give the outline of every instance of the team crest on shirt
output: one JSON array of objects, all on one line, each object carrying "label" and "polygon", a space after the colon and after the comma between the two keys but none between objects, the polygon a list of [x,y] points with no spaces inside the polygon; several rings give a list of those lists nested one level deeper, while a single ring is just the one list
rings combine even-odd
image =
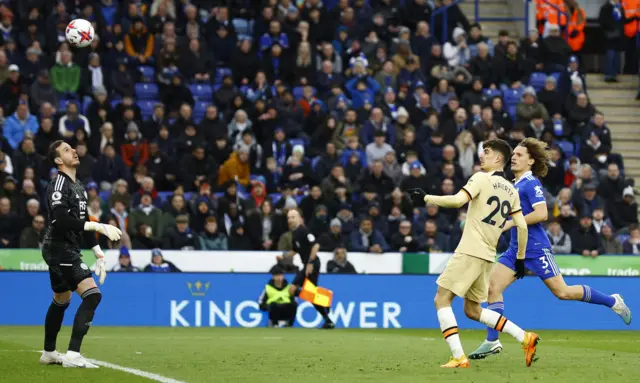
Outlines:
[{"label": "team crest on shirt", "polygon": [[315,240],[315,239],[314,235],[310,233],[310,234],[307,235],[307,238],[309,242],[314,242]]},{"label": "team crest on shirt", "polygon": [[80,266],[83,270],[87,270],[89,269],[87,265],[85,263],[81,263]]},{"label": "team crest on shirt", "polygon": [[534,188],[536,195],[536,197],[543,197],[543,191],[541,186],[539,185],[535,186]]}]

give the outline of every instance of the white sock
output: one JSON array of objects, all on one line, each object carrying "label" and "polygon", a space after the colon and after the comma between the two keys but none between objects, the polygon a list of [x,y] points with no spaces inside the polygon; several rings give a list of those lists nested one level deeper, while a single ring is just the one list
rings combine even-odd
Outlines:
[{"label": "white sock", "polygon": [[525,334],[524,330],[519,327],[514,323],[508,320],[502,315],[494,311],[486,309],[482,309],[479,321],[487,326],[495,329],[498,331],[506,333],[514,337],[520,343],[524,342]]},{"label": "white sock", "polygon": [[67,354],[66,355],[70,357],[77,357],[81,356],[81,354],[77,352],[73,351],[67,351]]},{"label": "white sock", "polygon": [[458,332],[457,322],[451,307],[446,307],[437,311],[438,321],[439,321],[441,330],[450,348],[454,358],[458,358],[463,357],[464,353]]}]

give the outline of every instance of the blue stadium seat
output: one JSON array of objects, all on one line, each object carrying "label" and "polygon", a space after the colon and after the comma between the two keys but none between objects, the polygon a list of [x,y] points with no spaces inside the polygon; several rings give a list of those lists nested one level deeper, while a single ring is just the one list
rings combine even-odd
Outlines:
[{"label": "blue stadium seat", "polygon": [[315,156],[317,157],[312,158],[311,163],[312,171],[315,171],[318,163],[320,160],[320,156]]},{"label": "blue stadium seat", "polygon": [[70,101],[71,100],[61,99],[59,102],[58,109],[59,111],[63,112],[67,110],[67,105]]},{"label": "blue stadium seat", "polygon": [[195,100],[198,101],[209,101],[212,99],[213,89],[211,85],[207,84],[192,84],[188,86],[192,93]]},{"label": "blue stadium seat", "polygon": [[492,99],[495,97],[502,97],[502,93],[501,90],[497,89],[486,89],[485,88],[484,93],[488,99]]},{"label": "blue stadium seat", "polygon": [[111,101],[111,104],[112,108],[116,108],[121,102],[123,100],[119,99],[115,99]]},{"label": "blue stadium seat", "polygon": [[142,81],[147,82],[154,82],[155,78],[155,70],[153,67],[149,66],[139,66],[138,69],[141,75],[142,79]]},{"label": "blue stadium seat", "polygon": [[237,34],[250,34],[249,23],[246,19],[240,18],[235,18],[231,21],[234,27]]},{"label": "blue stadium seat", "polygon": [[215,83],[218,84],[222,83],[223,77],[227,75],[232,75],[232,72],[230,68],[223,67],[221,68],[217,68],[216,70]]},{"label": "blue stadium seat", "polygon": [[537,91],[539,91],[543,89],[545,85],[546,79],[546,74],[541,72],[535,72],[531,74],[529,84]]},{"label": "blue stadium seat", "polygon": [[560,148],[567,158],[574,156],[575,152],[574,145],[571,141],[562,140],[557,142],[558,147]]},{"label": "blue stadium seat", "polygon": [[630,234],[619,234],[615,236],[622,244],[630,238]]},{"label": "blue stadium seat", "polygon": [[515,105],[508,105],[507,107],[507,111],[510,116],[513,119],[511,120],[516,120],[516,110],[517,106]]},{"label": "blue stadium seat", "polygon": [[292,148],[293,147],[297,145],[300,145],[304,147],[306,146],[304,140],[299,138],[293,138],[288,140],[290,144]]},{"label": "blue stadium seat", "polygon": [[155,83],[135,83],[135,93],[137,98],[141,100],[151,100],[158,99],[159,92],[158,87]]},{"label": "blue stadium seat", "polygon": [[144,120],[150,118],[153,114],[154,107],[157,102],[158,101],[152,100],[138,100],[137,104],[141,111],[141,114]]},{"label": "blue stadium seat", "polygon": [[193,111],[193,116],[195,120],[195,118],[199,118],[201,119],[205,117],[207,107],[211,105],[211,103],[209,102],[201,101],[197,101],[194,106]]},{"label": "blue stadium seat", "polygon": [[272,193],[267,196],[271,199],[271,200],[273,204],[277,204],[282,197],[281,193]]},{"label": "blue stadium seat", "polygon": [[84,96],[83,98],[82,105],[81,110],[82,108],[82,114],[86,115],[89,106],[93,100],[92,99],[90,96]]},{"label": "blue stadium seat", "polygon": [[510,89],[504,92],[504,101],[507,106],[516,105],[521,101],[522,91],[522,89]]},{"label": "blue stadium seat", "polygon": [[162,203],[164,203],[173,193],[174,192],[166,191],[159,191],[157,194]]},{"label": "blue stadium seat", "polygon": [[550,76],[555,78],[556,82],[558,82],[560,78],[562,73],[560,72],[553,72],[555,73],[551,73]]},{"label": "blue stadium seat", "polygon": [[[294,88],[292,94],[297,101],[303,97],[303,93],[304,87],[302,86],[298,86]],[[312,88],[312,93],[315,97],[317,91],[316,90],[315,88]]]}]

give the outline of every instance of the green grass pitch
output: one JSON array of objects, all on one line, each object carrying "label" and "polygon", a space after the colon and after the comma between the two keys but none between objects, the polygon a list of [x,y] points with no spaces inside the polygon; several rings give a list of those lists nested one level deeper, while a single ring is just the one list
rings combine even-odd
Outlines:
[{"label": "green grass pitch", "polygon": [[[438,366],[449,359],[449,349],[438,330],[337,330],[201,328],[133,328],[96,326],[90,330],[82,350],[87,357],[185,382],[266,382],[425,382],[518,382],[635,382],[640,376],[640,332],[566,331],[540,331],[541,340],[538,350],[539,361],[529,368],[525,367],[523,354],[518,344],[506,336],[502,337],[504,349],[501,355],[482,361],[471,361],[471,369],[445,370]],[[0,382],[116,382],[120,383],[153,381],[129,373],[103,367],[97,370],[65,369],[60,366],[42,366],[38,364],[39,354],[32,351],[42,349],[43,327],[0,327]],[[462,330],[461,335],[466,353],[473,351],[485,335],[482,331]],[[59,350],[65,351],[71,329],[67,327],[62,330],[58,340]]]}]

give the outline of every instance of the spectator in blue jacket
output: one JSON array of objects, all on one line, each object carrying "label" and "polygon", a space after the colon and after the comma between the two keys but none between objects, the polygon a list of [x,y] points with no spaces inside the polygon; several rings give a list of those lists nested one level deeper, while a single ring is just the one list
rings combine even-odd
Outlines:
[{"label": "spectator in blue jacket", "polygon": [[383,235],[377,230],[373,228],[373,223],[370,217],[366,217],[360,221],[360,227],[358,231],[352,231],[350,237],[350,251],[361,252],[381,253],[389,251],[391,250]]},{"label": "spectator in blue jacket", "polygon": [[352,108],[357,109],[363,108],[367,104],[374,105],[375,95],[380,91],[380,85],[372,78],[368,76],[364,76],[362,77],[355,77],[348,81],[345,86],[351,96]]},{"label": "spectator in blue jacket", "polygon": [[259,46],[260,51],[260,55],[269,50],[270,50],[272,45],[277,42],[285,50],[289,48],[289,40],[287,34],[281,31],[281,26],[280,22],[276,20],[271,20],[269,27],[269,32],[264,34],[260,39]]},{"label": "spectator in blue jacket", "polygon": [[4,124],[4,135],[13,149],[17,148],[24,137],[26,132],[30,132],[30,134],[35,135],[39,129],[39,123],[35,116],[30,114],[27,103],[23,101],[21,101],[16,110],[16,112],[7,119]]},{"label": "spectator in blue jacket", "polygon": [[371,110],[370,117],[364,124],[359,133],[361,144],[365,146],[375,141],[375,132],[380,131],[385,132],[386,142],[392,146],[395,145],[396,138],[395,133],[395,129],[389,118],[385,117],[381,108],[376,107]]}]

